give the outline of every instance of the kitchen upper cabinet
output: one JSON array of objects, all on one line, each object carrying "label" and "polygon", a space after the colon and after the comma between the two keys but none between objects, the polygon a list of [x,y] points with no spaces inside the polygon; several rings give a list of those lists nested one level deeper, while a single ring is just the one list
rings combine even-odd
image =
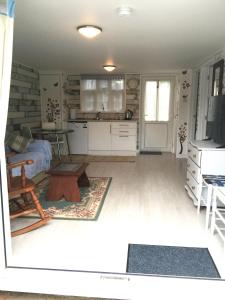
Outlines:
[{"label": "kitchen upper cabinet", "polygon": [[102,122],[90,122],[88,123],[89,133],[89,144],[88,142],[89,150],[111,151],[111,134],[110,136],[111,123],[109,122],[104,122],[100,121]]}]

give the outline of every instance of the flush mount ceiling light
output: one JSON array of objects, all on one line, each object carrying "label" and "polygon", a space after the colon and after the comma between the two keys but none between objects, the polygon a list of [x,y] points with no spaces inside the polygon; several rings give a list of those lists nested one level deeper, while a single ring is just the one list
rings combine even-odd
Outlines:
[{"label": "flush mount ceiling light", "polygon": [[103,67],[106,71],[111,72],[117,67],[114,65],[103,65]]},{"label": "flush mount ceiling light", "polygon": [[80,34],[88,38],[93,38],[100,34],[102,32],[102,28],[98,27],[99,26],[89,25],[81,25],[83,26],[78,26],[77,29]]},{"label": "flush mount ceiling light", "polygon": [[119,16],[128,16],[132,14],[133,10],[134,9],[128,6],[122,6],[117,8],[117,12]]}]

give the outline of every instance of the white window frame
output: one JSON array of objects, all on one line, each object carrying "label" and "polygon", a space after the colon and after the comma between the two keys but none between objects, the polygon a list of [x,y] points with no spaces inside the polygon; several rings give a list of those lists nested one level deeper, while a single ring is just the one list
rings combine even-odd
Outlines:
[{"label": "white window frame", "polygon": [[[0,120],[1,136],[0,151],[0,168],[1,173],[0,198],[0,290],[5,291],[12,291],[32,293],[40,293],[62,295],[123,299],[148,299],[152,298],[163,299],[180,299],[181,295],[180,291],[185,291],[185,299],[214,299],[216,296],[225,294],[225,287],[224,280],[217,280],[185,278],[161,277],[143,275],[145,276],[124,273],[98,272],[79,271],[58,269],[36,268],[20,266],[15,266],[10,259],[9,248],[11,244],[10,225],[7,187],[5,153],[3,139],[5,132],[9,94],[10,63],[11,59],[6,62],[7,67],[6,74],[1,73],[8,78],[8,83],[4,85],[4,93],[0,92],[2,113]],[[0,46],[0,67],[3,71],[2,51]],[[0,40],[4,33],[0,28]],[[6,55],[11,57],[10,48]]]}]

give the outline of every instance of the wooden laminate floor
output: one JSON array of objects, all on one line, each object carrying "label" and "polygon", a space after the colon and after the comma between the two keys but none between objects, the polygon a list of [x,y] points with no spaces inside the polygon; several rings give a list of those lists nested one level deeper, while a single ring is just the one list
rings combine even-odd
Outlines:
[{"label": "wooden laminate floor", "polygon": [[88,298],[84,297],[68,296],[63,296],[57,295],[59,296],[53,295],[36,294],[26,293],[7,292],[1,292],[0,290],[0,300],[105,300],[102,298]]},{"label": "wooden laminate floor", "polygon": [[[18,266],[68,269],[73,270],[101,271],[125,273],[126,269],[128,244],[135,243],[162,245],[171,245],[201,247],[208,247],[223,278],[225,279],[223,249],[223,245],[217,235],[213,236],[204,230],[205,209],[198,215],[192,201],[186,194],[184,187],[186,168],[186,160],[176,160],[173,154],[165,153],[161,155],[138,155],[136,162],[111,162],[92,162],[88,167],[87,172],[88,176],[112,176],[112,182],[98,221],[89,221],[53,220],[47,225],[36,230],[12,239],[12,257],[10,261],[11,265]],[[22,219],[18,222],[29,222],[29,219]]]}]

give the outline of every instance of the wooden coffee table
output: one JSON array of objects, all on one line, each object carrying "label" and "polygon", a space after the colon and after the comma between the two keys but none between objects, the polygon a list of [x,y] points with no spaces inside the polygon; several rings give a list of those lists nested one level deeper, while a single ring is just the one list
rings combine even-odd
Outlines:
[{"label": "wooden coffee table", "polygon": [[89,163],[65,163],[63,162],[52,168],[47,172],[50,176],[50,180],[49,187],[47,193],[47,201],[54,201],[62,199],[64,197],[66,201],[80,202],[80,191],[79,187],[90,186],[88,178],[85,172],[85,170]]}]

